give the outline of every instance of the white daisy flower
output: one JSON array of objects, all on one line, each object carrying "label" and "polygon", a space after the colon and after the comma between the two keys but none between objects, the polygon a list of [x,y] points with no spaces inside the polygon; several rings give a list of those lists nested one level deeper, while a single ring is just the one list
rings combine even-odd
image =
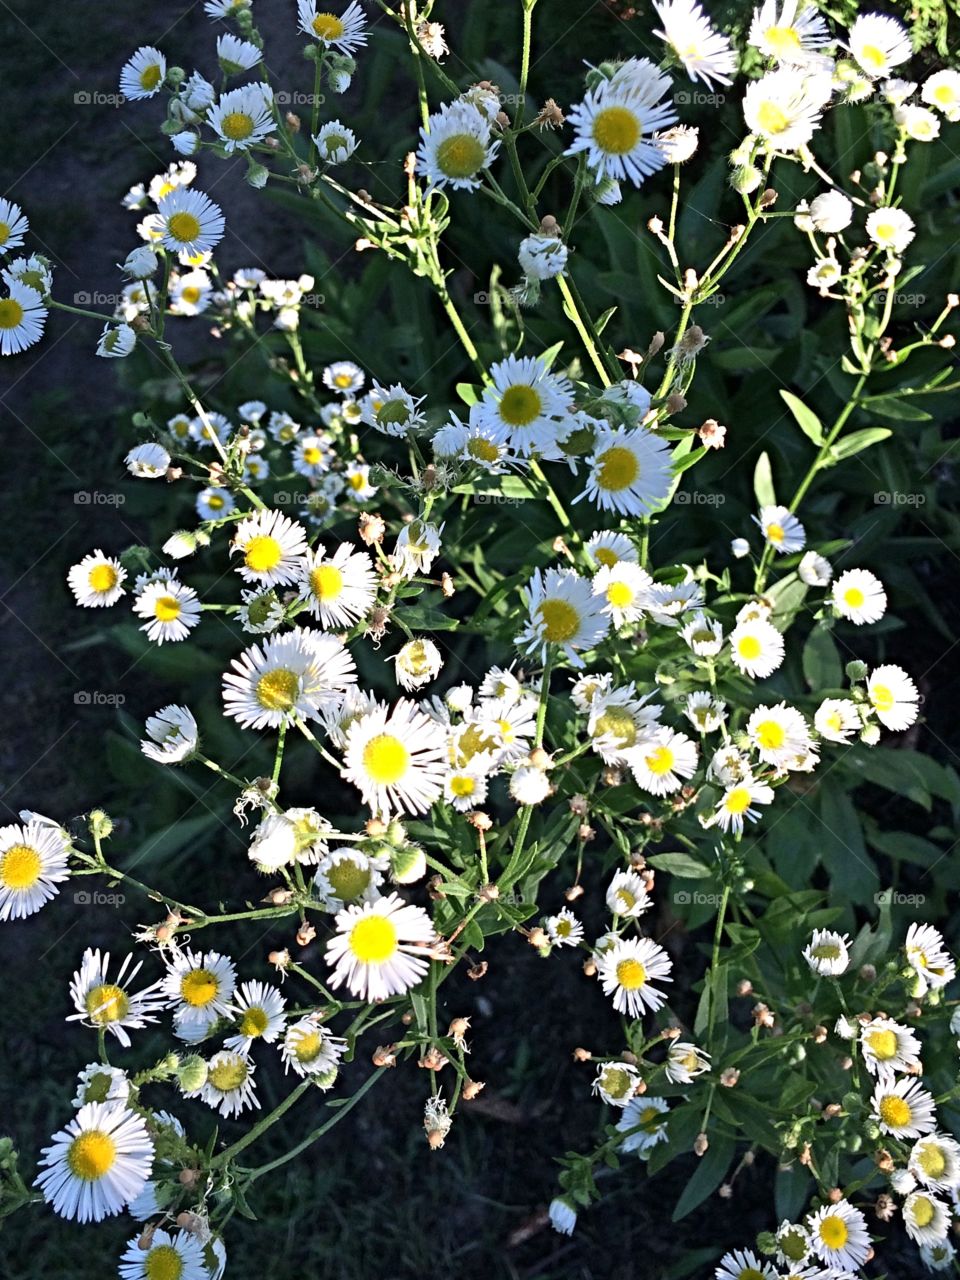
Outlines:
[{"label": "white daisy flower", "polygon": [[130,355],[136,346],[137,338],[135,330],[127,323],[113,324],[107,323],[101,333],[96,350],[96,356],[103,358],[125,358]]},{"label": "white daisy flower", "polygon": [[767,677],[782,664],[785,652],[782,634],[769,622],[759,617],[752,621],[740,622],[729,636],[730,657],[737,669],[755,679]]},{"label": "white daisy flower", "polygon": [[375,382],[361,403],[362,420],[383,434],[399,438],[424,425],[425,419],[419,407],[424,398],[412,396],[400,383],[387,387]]},{"label": "white daisy flower", "polygon": [[[960,119],[960,72],[952,69],[945,69],[932,74],[924,83],[921,90],[922,100],[942,112],[947,120],[954,122]],[[0,225],[3,219],[3,202],[0,200]]]},{"label": "white daisy flower", "polygon": [[753,518],[760,528],[768,544],[779,554],[788,554],[802,550],[805,543],[806,536],[802,523],[784,506],[767,506],[760,509],[759,516]]},{"label": "white daisy flower", "polygon": [[621,939],[609,950],[598,957],[597,974],[606,995],[612,996],[615,1010],[637,1019],[646,1011],[657,1011],[665,1001],[665,995],[653,983],[671,981],[672,964],[665,950],[650,939],[642,937],[638,938]]},{"label": "white daisy flower", "polygon": [[110,558],[98,548],[69,570],[67,582],[79,605],[86,607],[98,607],[114,605],[125,593],[123,587],[127,575],[118,559]]},{"label": "white daisy flower", "polygon": [[111,954],[88,948],[83,955],[80,968],[74,973],[70,987],[70,995],[77,1013],[66,1018],[67,1022],[76,1020],[112,1033],[125,1048],[131,1044],[126,1028],[141,1029],[148,1023],[157,1022],[153,1014],[165,1006],[160,994],[162,982],[158,980],[136,994],[128,990],[142,966],[142,961],[130,968],[133,958],[131,953],[125,957],[115,978],[111,982],[107,974]]},{"label": "white daisy flower", "polygon": [[[35,290],[44,298],[48,297],[51,291],[53,279],[52,266],[47,260],[36,255],[32,255],[28,258],[20,257],[10,262],[8,266],[0,271],[0,275],[8,285],[18,281]],[[3,250],[0,243],[0,254]]]},{"label": "white daisy flower", "polygon": [[147,620],[140,629],[146,633],[149,639],[159,645],[165,642],[178,642],[184,640],[200,621],[201,605],[196,591],[174,578],[165,578],[148,583],[136,598],[133,607],[135,614]]},{"label": "white daisy flower", "polygon": [[630,180],[636,187],[666,163],[666,153],[652,135],[677,123],[678,118],[672,104],[664,100],[673,88],[670,79],[645,58],[632,59],[620,67],[612,80],[604,80],[567,114],[567,121],[575,131],[575,139],[565,154],[585,153],[590,171],[600,180]]},{"label": "white daisy flower", "polygon": [[88,1103],[82,1107],[64,1129],[54,1134],[50,1146],[43,1149],[41,1163],[43,1167],[34,1184],[39,1187],[44,1198],[60,1216],[80,1222],[97,1221],[119,1213],[140,1194],[150,1173],[155,1152],[144,1119],[121,1103]]},{"label": "white daisy flower", "polygon": [[225,221],[221,209],[202,192],[181,187],[160,199],[157,211],[157,230],[160,241],[164,247],[176,253],[185,251],[190,254],[206,253],[214,249],[224,235]]},{"label": "white daisy flower", "polygon": [[0,354],[5,356],[18,354],[33,345],[41,339],[48,311],[42,304],[43,300],[40,292],[18,280],[7,280],[8,297],[0,299]]},{"label": "white daisy flower", "polygon": [[524,764],[514,770],[510,777],[508,787],[509,795],[520,806],[528,807],[540,805],[552,794],[553,789],[546,770],[530,764]]},{"label": "white daisy flower", "polygon": [[670,1107],[664,1098],[647,1095],[631,1098],[615,1128],[625,1136],[619,1147],[625,1153],[634,1153],[641,1159],[647,1158],[650,1152],[659,1142],[667,1140],[666,1118]]},{"label": "white daisy flower", "polygon": [[357,716],[346,731],[343,776],[360,790],[365,803],[378,815],[405,811],[412,814],[425,813],[442,792],[447,763],[445,730],[408,700],[401,699],[391,708],[382,704]]},{"label": "white daisy flower", "polygon": [[340,164],[348,160],[358,148],[358,141],[353,131],[337,119],[326,123],[312,138],[320,160],[328,164]]},{"label": "white daisy flower", "polygon": [[29,221],[19,205],[4,198],[0,198],[0,255],[5,254],[11,250],[22,246],[26,235],[29,229]]},{"label": "white daisy flower", "polygon": [[606,905],[613,915],[629,919],[637,918],[651,907],[652,903],[644,881],[636,871],[622,870],[616,872],[608,887],[605,897]]},{"label": "white daisy flower", "polygon": [[877,246],[897,255],[903,253],[914,238],[914,221],[903,209],[892,207],[882,207],[873,210],[867,217],[865,225],[867,235]]},{"label": "white daisy flower", "polygon": [[293,584],[301,576],[308,550],[306,530],[299,524],[276,510],[266,510],[246,518],[237,525],[231,544],[231,555],[241,552],[243,559],[237,569],[244,580],[268,587]]},{"label": "white daisy flower", "polygon": [[625,1062],[614,1061],[601,1064],[592,1085],[592,1092],[599,1095],[607,1104],[621,1109],[627,1106],[642,1081],[642,1077],[637,1068]]},{"label": "white daisy flower", "polygon": [[318,10],[317,0],[298,0],[298,16],[301,31],[318,41],[325,49],[330,48],[344,54],[351,54],[367,43],[366,21],[360,4],[353,0],[343,12],[328,10]]},{"label": "white daisy flower", "polygon": [[124,460],[128,470],[131,474],[139,478],[155,479],[163,477],[170,464],[170,456],[166,449],[156,443],[146,443],[135,447],[129,451]]},{"label": "white daisy flower", "polygon": [[832,1204],[827,1204],[806,1219],[813,1251],[821,1261],[838,1272],[857,1271],[866,1261],[871,1251],[871,1243],[864,1215],[845,1200]]},{"label": "white daisy flower", "polygon": [[354,363],[347,361],[339,361],[325,367],[322,373],[323,384],[331,390],[342,395],[354,393],[362,389],[365,381],[365,376],[362,370]]},{"label": "white daisy flower", "polygon": [[726,703],[705,690],[692,692],[687,698],[684,707],[684,714],[698,732],[705,734],[717,731],[725,721],[727,712]]},{"label": "white daisy flower", "polygon": [[273,1043],[280,1035],[284,1029],[286,1001],[276,987],[257,981],[242,983],[237,990],[231,1012],[238,1019],[236,1032],[224,1040],[225,1047],[243,1055],[249,1054],[254,1042]]},{"label": "white daisy flower", "polygon": [[575,1229],[578,1215],[575,1206],[568,1200],[564,1198],[556,1198],[551,1201],[548,1210],[548,1215],[551,1226],[555,1231],[562,1235],[571,1236]]},{"label": "white daisy flower", "polygon": [[568,259],[568,248],[559,237],[554,235],[534,234],[527,237],[521,241],[518,251],[518,262],[527,279],[542,281],[555,278],[563,273]]},{"label": "white daisy flower", "polygon": [[78,1073],[77,1093],[72,1100],[72,1105],[78,1109],[88,1103],[127,1102],[131,1091],[131,1082],[123,1070],[98,1062],[89,1064]]},{"label": "white daisy flower", "polygon": [[343,474],[350,497],[359,502],[368,502],[379,490],[379,486],[374,485],[370,479],[371,469],[370,465],[356,462],[346,465]]},{"label": "white daisy flower", "polygon": [[441,537],[443,526],[438,527],[418,518],[404,525],[397,537],[393,554],[390,558],[392,567],[406,578],[428,573],[441,548]]},{"label": "white daisy flower", "polygon": [[[814,229],[824,234],[831,235],[839,234],[849,226],[853,218],[853,205],[849,198],[838,191],[833,190],[820,194],[811,202],[806,214]],[[808,11],[815,14],[815,9]]]},{"label": "white daisy flower", "polygon": [[932,925],[914,923],[909,926],[904,945],[907,961],[917,974],[918,994],[925,994],[930,989],[939,990],[953,980],[956,972],[956,965],[951,955],[946,949],[942,935]]},{"label": "white daisy flower", "polygon": [[508,464],[516,463],[517,459],[511,452],[511,432],[506,426],[491,419],[487,416],[482,406],[472,406],[469,426],[465,428],[455,453],[461,462],[477,466],[489,474],[502,474]]},{"label": "white daisy flower", "polygon": [[905,104],[894,109],[894,120],[910,140],[930,143],[940,135],[940,123],[938,117],[932,111],[914,104]]},{"label": "white daisy flower", "polygon": [[572,405],[572,387],[567,379],[551,374],[546,364],[539,357],[511,357],[492,365],[490,370],[491,384],[485,389],[482,402],[476,408],[477,422],[506,429],[511,447],[517,453],[525,457],[533,453],[550,454],[555,450],[558,423],[569,411]]},{"label": "white daisy flower", "polygon": [[901,731],[910,727],[917,720],[919,693],[913,681],[901,667],[891,664],[876,667],[867,680],[867,693],[869,702],[883,726],[892,731]]},{"label": "white daisy flower", "polygon": [[937,1198],[922,1191],[917,1191],[907,1197],[902,1209],[905,1228],[909,1237],[919,1244],[932,1245],[946,1238],[951,1225],[952,1216],[951,1209]]},{"label": "white daisy flower", "polygon": [[376,900],[380,896],[379,887],[383,882],[383,874],[386,864],[386,859],[372,857],[358,848],[342,847],[330,851],[320,862],[314,877],[314,890],[328,912],[338,912],[348,905]]},{"label": "white daisy flower", "polygon": [[213,286],[210,278],[206,271],[201,269],[181,274],[171,281],[170,298],[170,313],[182,316],[196,316],[206,311],[213,300]]},{"label": "white daisy flower", "polygon": [[723,644],[723,629],[719,621],[709,618],[701,611],[696,611],[690,620],[678,633],[695,655],[710,657],[716,656],[721,652]]},{"label": "white daisy flower", "polygon": [[586,487],[575,501],[587,497],[602,510],[610,510],[627,517],[647,515],[667,498],[672,482],[671,455],[668,445],[643,427],[630,430],[603,430],[597,434],[592,453],[587,459],[588,473]]},{"label": "white daisy flower", "polygon": [[599,531],[593,533],[586,543],[585,548],[588,554],[598,566],[612,567],[621,561],[638,562],[639,554],[634,544],[627,535],[613,531]]},{"label": "white daisy flower", "polygon": [[828,741],[845,744],[849,742],[852,736],[860,731],[862,723],[856,704],[848,699],[827,698],[821,703],[814,716],[814,728],[821,737]]},{"label": "white daisy flower", "polygon": [[618,630],[627,624],[640,620],[649,601],[653,581],[649,574],[635,562],[624,560],[612,566],[601,566],[592,580],[593,594],[603,601],[603,610],[611,616],[614,628]]},{"label": "white daisy flower", "polygon": [[444,784],[444,796],[448,803],[459,812],[469,812],[485,801],[487,793],[487,780],[485,771],[472,761],[471,764],[461,768],[454,768],[447,774]]},{"label": "white daisy flower", "polygon": [[421,908],[407,904],[395,893],[360,906],[350,906],[338,913],[335,919],[336,935],[327,943],[326,960],[332,971],[329,981],[334,990],[345,984],[352,995],[364,1001],[376,1001],[403,994],[419,984],[428,969],[430,947],[437,938],[430,918]]},{"label": "white daisy flower", "polygon": [[68,859],[70,846],[59,828],[45,821],[28,818],[23,825],[13,824],[0,828],[0,922],[25,918],[37,912],[59,892],[57,885],[69,878]]},{"label": "white daisy flower", "polygon": [[272,90],[263,82],[256,82],[223,93],[216,104],[207,112],[206,122],[222,140],[224,151],[229,155],[236,151],[245,151],[263,141],[275,128]]},{"label": "white daisy flower", "polygon": [[760,8],[754,10],[749,36],[749,43],[777,62],[801,66],[822,57],[821,50],[832,41],[826,23],[814,6],[805,4],[805,0],[765,0]]},{"label": "white daisy flower", "polygon": [[329,470],[335,456],[327,437],[311,434],[297,436],[293,444],[291,455],[293,470],[298,474],[314,479],[319,478]]},{"label": "white daisy flower", "polygon": [[407,641],[393,658],[397,683],[406,691],[412,691],[422,688],[436,677],[443,665],[443,660],[440,650],[432,640],[421,636]]},{"label": "white daisy flower", "polygon": [[[645,698],[637,698],[633,683],[619,688],[596,688],[590,697],[588,704],[579,708],[588,712],[587,732],[593,748],[605,762],[612,764],[628,764],[628,752],[639,746],[652,747],[654,743],[650,733],[656,729],[661,707],[647,705],[649,695]],[[582,681],[573,687],[577,698],[582,701],[589,685]]]},{"label": "white daisy flower", "polygon": [[653,6],[663,28],[654,31],[668,46],[680,61],[692,81],[702,80],[705,85],[712,87],[714,83],[729,85],[737,68],[737,57],[728,38],[716,30],[696,0],[654,0]]},{"label": "white daisy flower", "polygon": [[145,727],[147,736],[140,744],[142,753],[150,759],[161,764],[179,764],[190,758],[197,750],[199,734],[197,723],[193,715],[186,706],[168,705],[147,719]]},{"label": "white daisy flower", "polygon": [[236,972],[233,962],[229,957],[217,952],[194,952],[188,949],[172,952],[167,961],[167,973],[162,982],[162,990],[169,1006],[174,1007],[174,1029],[179,1037],[191,1041],[202,1038],[219,1017],[229,1018],[231,1004],[236,986]]},{"label": "white daisy flower", "polygon": [[860,1042],[865,1064],[870,1072],[880,1078],[888,1077],[897,1072],[916,1074],[920,1068],[920,1042],[910,1029],[887,1017],[875,1017],[861,1028]]},{"label": "white daisy flower", "polygon": [[217,38],[217,57],[223,71],[228,75],[236,75],[259,64],[262,58],[262,50],[252,43],[241,39],[230,33],[224,33]]},{"label": "white daisy flower", "polygon": [[590,650],[602,640],[608,629],[609,621],[592,589],[591,582],[570,569],[549,569],[544,573],[537,569],[528,585],[529,600],[528,623],[515,642],[530,655],[539,651],[545,661],[548,644],[556,644],[574,667],[582,667],[584,663],[577,650]]},{"label": "white daisy flower", "polygon": [[313,720],[336,710],[347,688],[356,682],[356,668],[350,653],[337,637],[299,627],[246,649],[223,677],[223,696],[226,713],[248,728],[278,727],[296,717]]},{"label": "white daisy flower", "polygon": [[167,73],[167,65],[165,57],[162,52],[152,46],[141,46],[124,65],[121,71],[119,86],[121,94],[126,98],[132,100],[140,100],[154,97],[161,89]]},{"label": "white daisy flower", "polygon": [[715,1280],[776,1280],[778,1273],[771,1263],[762,1260],[750,1250],[733,1250],[723,1256],[715,1272]]},{"label": "white daisy flower", "polygon": [[309,612],[326,628],[349,628],[368,614],[376,600],[377,578],[368,553],[343,542],[330,557],[320,544],[314,551],[308,551],[304,565],[300,599],[307,604]]},{"label": "white daisy flower", "polygon": [[747,128],[771,149],[779,153],[793,152],[809,143],[820,124],[822,109],[831,97],[831,83],[829,77],[809,74],[791,67],[782,67],[748,84],[743,101],[743,112]]},{"label": "white daisy flower", "polygon": [[882,1132],[900,1138],[915,1139],[936,1130],[935,1102],[932,1095],[922,1087],[919,1081],[911,1077],[895,1078],[887,1074],[880,1077],[871,1099],[873,1115]]},{"label": "white daisy flower", "polygon": [[184,1097],[198,1097],[225,1117],[237,1116],[246,1108],[260,1108],[254,1085],[255,1064],[248,1055],[225,1048],[214,1054],[207,1064],[206,1078],[201,1088],[184,1093]]},{"label": "white daisy flower", "polygon": [[912,52],[909,34],[905,27],[891,17],[875,13],[858,15],[849,32],[847,47],[864,73],[873,80],[889,76],[892,69],[910,59]]},{"label": "white daisy flower", "polygon": [[227,489],[211,486],[200,491],[195,502],[197,513],[203,520],[219,520],[231,515],[236,508],[236,502],[233,496]]},{"label": "white daisy flower", "polygon": [[669,1081],[674,1084],[689,1084],[697,1077],[711,1069],[711,1056],[693,1043],[677,1040],[670,1045],[665,1064],[665,1073]]},{"label": "white daisy flower", "polygon": [[544,922],[544,928],[551,943],[556,946],[566,946],[577,947],[583,940],[584,934],[583,925],[569,908],[562,908],[557,914],[546,918]]},{"label": "white daisy flower", "polygon": [[830,583],[832,576],[832,567],[826,558],[811,550],[804,553],[797,568],[799,579],[809,586],[818,587],[826,587]]},{"label": "white daisy flower", "polygon": [[950,1135],[943,1133],[935,1133],[917,1141],[911,1152],[908,1167],[915,1179],[925,1185],[939,1189],[954,1189],[960,1184],[960,1144]]},{"label": "white daisy flower", "polygon": [[425,177],[429,190],[449,188],[455,190],[476,190],[481,184],[481,173],[491,165],[499,149],[500,141],[493,139],[491,122],[477,106],[465,100],[459,100],[444,105],[429,118],[429,128],[421,126],[417,162],[418,172]]},{"label": "white daisy flower", "polygon": [[139,1235],[130,1239],[119,1263],[120,1280],[174,1280],[210,1280],[203,1247],[198,1237],[182,1229],[173,1234],[157,1227],[150,1235],[148,1245],[144,1248]]},{"label": "white daisy flower", "polygon": [[690,778],[696,770],[698,759],[697,745],[685,735],[664,727],[655,731],[649,739],[626,751],[624,755],[638,785],[644,790],[658,796],[667,795],[680,789],[685,779]]},{"label": "white daisy flower", "polygon": [[806,722],[800,712],[782,701],[774,707],[760,706],[751,714],[746,727],[747,735],[760,760],[781,769],[794,759],[810,749],[810,736]]},{"label": "white daisy flower", "polygon": [[336,1070],[341,1057],[347,1046],[346,1040],[329,1033],[318,1014],[309,1014],[288,1026],[281,1048],[285,1072],[291,1067],[298,1076],[324,1076]]},{"label": "white daisy flower", "polygon": [[844,572],[833,582],[832,597],[835,609],[840,616],[859,625],[876,622],[882,618],[886,610],[887,598],[882,584],[871,572],[861,569],[852,569]]},{"label": "white daisy flower", "polygon": [[850,958],[849,954],[850,938],[833,931],[822,929],[815,929],[810,941],[804,949],[802,954],[812,972],[822,976],[837,976],[845,972],[849,966]]},{"label": "white daisy flower", "polygon": [[748,776],[741,780],[727,787],[710,821],[719,825],[722,831],[739,835],[743,832],[745,820],[756,822],[762,813],[754,805],[767,805],[773,802],[774,796],[773,788]]}]

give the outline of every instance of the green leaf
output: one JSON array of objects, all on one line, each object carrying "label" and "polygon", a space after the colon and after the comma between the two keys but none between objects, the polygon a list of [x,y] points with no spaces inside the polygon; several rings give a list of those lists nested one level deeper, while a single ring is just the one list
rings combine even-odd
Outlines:
[{"label": "green leaf", "polygon": [[798,1162],[786,1169],[779,1170],[774,1178],[776,1219],[796,1221],[814,1188],[813,1178]]},{"label": "green leaf", "polygon": [[781,389],[780,394],[790,410],[799,426],[806,436],[815,444],[819,446],[823,443],[824,435],[822,425],[817,415],[810,409],[796,396],[785,390]]},{"label": "green leaf", "polygon": [[837,689],[841,687],[843,679],[843,670],[840,656],[831,632],[823,627],[816,627],[810,634],[804,646],[802,657],[802,663],[804,675],[810,688],[817,692],[827,689]]},{"label": "green leaf", "polygon": [[893,433],[891,429],[885,428],[867,428],[853,433],[840,439],[832,446],[831,455],[834,461],[841,461],[889,438]]},{"label": "green leaf", "polygon": [[687,853],[678,851],[652,855],[647,858],[648,862],[657,869],[668,872],[681,878],[696,879],[709,878],[712,874],[712,869]]},{"label": "green leaf", "polygon": [[754,491],[759,507],[776,505],[776,500],[770,458],[767,452],[762,452],[757,461],[754,473]]},{"label": "green leaf", "polygon": [[862,406],[870,412],[897,421],[925,421],[932,420],[931,414],[903,400],[891,395],[887,396],[870,397]]},{"label": "green leaf", "polygon": [[710,1144],[677,1202],[672,1217],[673,1223],[682,1220],[712,1194],[722,1182],[731,1164],[736,1148],[735,1139],[725,1134],[715,1134],[710,1136]]},{"label": "green leaf", "polygon": [[471,406],[479,401],[482,389],[473,384],[465,382],[456,383],[456,392],[459,397],[466,405]]}]

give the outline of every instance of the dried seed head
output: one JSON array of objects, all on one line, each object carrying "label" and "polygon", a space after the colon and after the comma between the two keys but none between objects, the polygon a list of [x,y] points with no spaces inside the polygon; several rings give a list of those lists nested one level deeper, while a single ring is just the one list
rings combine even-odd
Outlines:
[{"label": "dried seed head", "polygon": [[373,1065],[380,1068],[393,1068],[397,1066],[396,1047],[395,1043],[384,1046],[378,1046],[372,1056]]},{"label": "dried seed head", "polygon": [[314,925],[308,922],[304,922],[300,927],[296,935],[296,940],[299,946],[306,947],[315,939],[317,931]]},{"label": "dried seed head", "polygon": [[467,970],[467,976],[472,981],[478,981],[482,979],[488,971],[489,965],[487,961],[481,961]]},{"label": "dried seed head", "polygon": [[548,98],[538,112],[535,122],[541,130],[545,128],[558,129],[564,124],[565,117],[563,112],[553,98]]},{"label": "dried seed head", "polygon": [[382,542],[386,531],[386,523],[381,515],[374,513],[361,513],[358,524],[360,539],[368,546],[372,546]]},{"label": "dried seed head", "polygon": [[468,1078],[463,1085],[462,1096],[465,1101],[470,1101],[477,1097],[485,1086],[485,1082],[473,1081]]},{"label": "dried seed head", "polygon": [[727,428],[711,418],[704,421],[698,431],[699,439],[706,449],[720,449],[724,447]]}]

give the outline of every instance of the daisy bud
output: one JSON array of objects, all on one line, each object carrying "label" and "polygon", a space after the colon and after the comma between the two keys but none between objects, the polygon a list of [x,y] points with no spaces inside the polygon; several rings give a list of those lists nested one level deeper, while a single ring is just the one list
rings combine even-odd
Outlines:
[{"label": "daisy bud", "polygon": [[826,1027],[822,1025],[818,1025],[814,1029],[812,1033],[815,1043],[824,1043],[826,1040],[828,1035],[828,1031]]},{"label": "daisy bud", "polygon": [[866,677],[868,669],[867,664],[859,660],[855,660],[848,663],[845,669],[847,677],[851,682],[855,682],[862,681]]},{"label": "daisy bud", "polygon": [[122,269],[124,273],[135,279],[146,279],[152,277],[159,268],[159,260],[155,252],[147,246],[142,246],[132,250],[125,260]]},{"label": "daisy bud", "polygon": [[99,809],[95,809],[89,814],[88,824],[91,835],[102,840],[110,837],[114,827],[113,822],[105,812]]},{"label": "daisy bud", "polygon": [[702,1131],[696,1137],[693,1148],[694,1152],[698,1157],[702,1157],[708,1149],[709,1145],[708,1135]]},{"label": "daisy bud", "polygon": [[723,1183],[718,1190],[719,1197],[723,1199],[731,1199],[733,1195],[733,1188],[731,1184],[727,1183]]},{"label": "daisy bud", "polygon": [[678,413],[683,411],[687,405],[687,400],[682,394],[675,392],[670,395],[664,403],[664,407],[668,416],[673,416]]},{"label": "daisy bud", "polygon": [[484,832],[490,830],[493,824],[491,819],[488,814],[481,810],[476,810],[469,813],[466,818],[467,822],[479,831]]},{"label": "daisy bud", "polygon": [[763,176],[759,169],[751,165],[745,165],[734,169],[730,178],[730,185],[738,194],[745,195],[752,193],[760,186],[763,180]]},{"label": "daisy bud", "polygon": [[583,886],[578,884],[570,887],[564,893],[565,899],[569,902],[573,902],[583,895],[584,891]]},{"label": "daisy bud", "polygon": [[867,982],[872,982],[876,980],[877,972],[875,966],[871,964],[865,964],[860,967],[859,974],[860,978]]},{"label": "daisy bud", "polygon": [[177,1079],[181,1090],[184,1094],[197,1092],[202,1088],[207,1078],[207,1064],[201,1056],[194,1054],[180,1060],[177,1071]]},{"label": "daisy bud", "polygon": [[721,1073],[720,1082],[724,1087],[731,1088],[736,1086],[740,1077],[740,1073],[738,1069],[734,1068],[727,1068]]},{"label": "daisy bud", "polygon": [[583,962],[582,971],[586,977],[594,977],[597,972],[597,965],[593,957],[589,957]]},{"label": "daisy bud", "polygon": [[420,846],[413,844],[408,844],[394,851],[391,856],[390,876],[393,883],[405,885],[418,882],[426,873],[426,865],[425,854]]},{"label": "daisy bud", "polygon": [[542,927],[536,926],[528,932],[527,939],[530,945],[538,949],[542,949],[549,946],[549,939]]},{"label": "daisy bud", "polygon": [[485,1086],[485,1082],[480,1082],[467,1079],[462,1090],[462,1096],[465,1101],[470,1101],[476,1098]]},{"label": "daisy bud", "polygon": [[753,990],[752,982],[747,979],[743,979],[737,984],[736,992],[738,996],[748,996],[752,994]]},{"label": "daisy bud", "polygon": [[[254,163],[250,163],[245,176],[245,181],[252,187],[257,190],[263,189],[266,185],[269,178],[269,170],[264,166]],[[270,140],[269,138],[265,140],[269,145]]]},{"label": "daisy bud", "polygon": [[951,349],[955,346],[956,340],[954,336],[948,334],[939,340],[938,345],[942,348],[947,349]]},{"label": "daisy bud", "polygon": [[824,1119],[832,1119],[841,1114],[842,1108],[840,1104],[832,1103],[825,1107],[822,1114]]},{"label": "daisy bud", "polygon": [[452,578],[449,573],[444,572],[441,577],[441,588],[444,598],[449,599],[454,595],[456,589]]},{"label": "daisy bud", "polygon": [[396,1045],[391,1044],[386,1046],[378,1046],[372,1056],[373,1065],[379,1068],[393,1068],[397,1066]]}]

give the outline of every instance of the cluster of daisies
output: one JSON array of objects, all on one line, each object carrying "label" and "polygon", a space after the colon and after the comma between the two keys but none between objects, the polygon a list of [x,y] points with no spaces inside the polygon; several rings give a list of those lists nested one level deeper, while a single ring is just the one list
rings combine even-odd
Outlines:
[{"label": "cluster of daisies", "polygon": [[[956,1249],[949,1238],[957,1210],[960,1187],[960,1145],[938,1118],[936,1099],[923,1083],[922,1045],[913,1028],[881,1011],[840,1015],[833,1029],[849,1068],[856,1057],[864,1070],[869,1095],[862,1118],[876,1145],[876,1165],[885,1182],[885,1190],[873,1197],[873,1213],[884,1225],[901,1216],[907,1235],[918,1247],[920,1260],[928,1271],[953,1271]],[[783,1221],[775,1233],[757,1239],[769,1261],[748,1250],[733,1250],[720,1261],[715,1280],[801,1276],[817,1280],[854,1280],[874,1253],[865,1213],[838,1193],[800,1222]],[[932,925],[913,923],[907,931],[902,954],[902,971],[914,1020],[920,1017],[924,998],[936,1000],[956,975],[956,964],[939,932]],[[802,955],[817,978],[839,979],[851,969],[850,938],[830,930],[816,929]],[[949,1026],[955,1036],[960,1030],[960,1012],[954,1011]]]},{"label": "cluster of daisies", "polygon": [[14,251],[23,249],[29,229],[28,218],[18,204],[0,197],[0,278],[2,285],[0,296],[0,355],[16,355],[38,342],[42,337],[48,312],[44,302],[49,298],[53,276],[52,264],[43,256],[34,254],[10,256]]}]

